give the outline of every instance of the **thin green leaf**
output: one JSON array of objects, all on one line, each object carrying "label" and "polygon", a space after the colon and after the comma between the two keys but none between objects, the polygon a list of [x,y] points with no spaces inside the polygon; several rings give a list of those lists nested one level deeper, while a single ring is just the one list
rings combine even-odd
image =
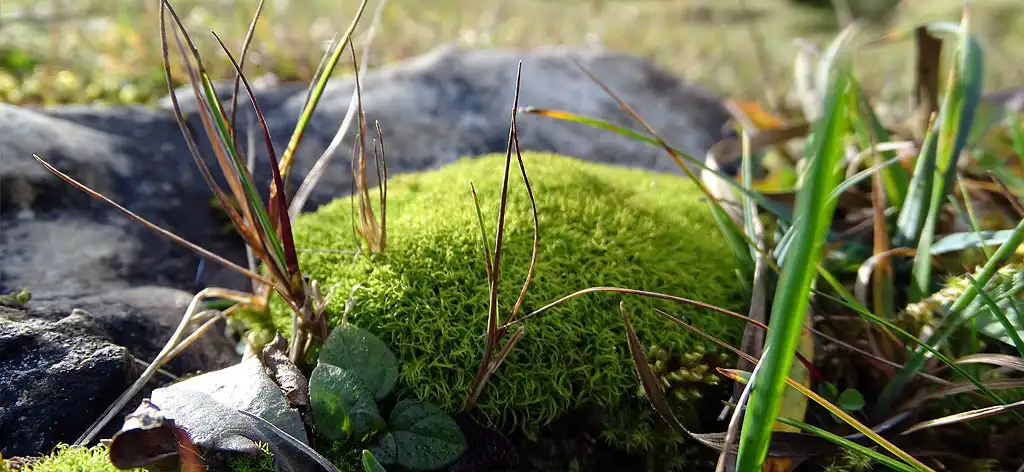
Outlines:
[{"label": "thin green leaf", "polygon": [[488,282],[490,282],[490,277],[493,271],[489,244],[487,240],[487,235],[485,225],[483,219],[479,198],[474,186],[471,181],[470,185],[478,221],[478,226],[481,232],[481,241],[485,258],[485,266],[488,277]]},{"label": "thin green leaf", "polygon": [[[639,132],[599,119],[581,116],[567,111],[530,107],[523,107],[522,112],[586,125],[607,130],[633,139],[660,147],[660,142],[656,139],[645,135]],[[766,198],[758,192],[745,187],[723,171],[709,167],[701,161],[671,146],[671,151],[690,164],[715,175],[724,181],[755,201],[760,206],[781,220],[788,223],[792,223],[792,212],[783,206]]]},{"label": "thin green leaf", "polygon": [[995,316],[1006,331],[1006,335],[1010,337],[1021,358],[1024,358],[1024,340],[1022,340],[1016,328],[1007,317],[1003,310],[982,286],[969,273],[965,273],[964,276],[979,294],[980,297],[984,304],[988,306],[992,315]]},{"label": "thin green leaf", "polygon": [[[871,429],[848,414],[841,408],[828,401],[805,386],[784,376],[785,383],[797,390],[832,413],[861,433],[918,471],[934,471],[932,469],[890,442]],[[719,368],[719,371],[733,380],[746,383],[751,373],[738,370]],[[741,470],[739,463],[737,463],[737,470]],[[755,391],[757,387],[755,378]]]},{"label": "thin green leaf", "polygon": [[934,126],[930,126],[918,155],[907,193],[897,218],[896,231],[894,237],[897,246],[915,247],[918,245],[927,214],[932,191],[935,168],[937,133]]},{"label": "thin green leaf", "polygon": [[778,421],[832,442],[846,450],[862,454],[897,471],[906,472],[917,472],[917,469],[855,442],[837,435],[828,431],[795,419],[779,416]]},{"label": "thin green leaf", "polygon": [[930,293],[932,267],[930,249],[946,195],[950,190],[957,171],[958,160],[968,140],[977,107],[980,101],[982,82],[982,52],[977,42],[969,32],[969,11],[965,5],[963,17],[958,33],[959,39],[955,64],[950,73],[950,79],[943,105],[940,111],[939,127],[936,150],[935,177],[930,197],[929,209],[919,241],[912,271],[914,282],[911,286],[911,300],[916,301]]},{"label": "thin green leaf", "polygon": [[763,370],[755,381],[743,427],[737,459],[737,470],[741,472],[759,471],[768,451],[773,425],[779,410],[779,403],[799,340],[809,300],[809,290],[815,278],[815,268],[820,257],[820,250],[831,223],[835,204],[825,198],[838,184],[838,165],[843,155],[848,116],[845,112],[848,82],[845,73],[835,74],[826,94],[822,117],[815,125],[808,170],[797,196],[794,239],[783,264],[773,305],[766,345],[771,348],[762,358]]},{"label": "thin green leaf", "polygon": [[[890,141],[890,135],[877,116],[867,97],[856,80],[851,78],[852,91],[857,99],[857,113],[851,112],[851,123],[861,148],[868,149],[873,148],[875,143],[884,143]],[[910,176],[902,166],[889,167],[887,163],[881,173],[888,201],[897,208],[902,207],[907,196],[908,188],[910,184]],[[893,150],[882,150],[875,163],[888,162],[899,158]]]},{"label": "thin green leaf", "polygon": [[[339,43],[335,47],[309,98],[306,102],[289,142],[281,159],[280,166],[282,177],[286,177],[289,175],[295,153],[313,114],[332,74],[343,52],[348,45],[362,15],[368,3],[368,0],[361,0],[360,4],[351,23]],[[284,188],[276,188],[273,191],[283,192]]]},{"label": "thin green leaf", "polygon": [[1012,236],[1014,230],[1000,230],[998,231],[964,232],[948,234],[934,243],[931,247],[931,251],[933,255],[939,255],[947,253],[956,252],[980,246],[995,246],[1003,244]]},{"label": "thin green leaf", "polygon": [[[283,183],[272,139],[264,117],[252,89],[239,64],[232,55],[230,51],[217,34],[213,34],[236,70],[237,76],[243,83],[255,113],[263,135],[273,176],[274,183],[277,188],[283,188]],[[286,196],[282,193],[278,193],[269,204],[274,205],[278,218],[279,236],[282,240],[282,246],[286,270],[285,274],[293,280],[299,276],[298,261],[287,208]]]},{"label": "thin green leaf", "polygon": [[269,284],[269,280],[262,276],[237,265],[218,255],[182,238],[176,234],[162,228],[138,215],[58,170],[34,153],[32,157],[50,172],[91,196],[112,206],[119,211],[137,222],[203,257],[218,263],[225,267],[256,281]]},{"label": "thin green leaf", "polygon": [[[932,336],[926,344],[920,344],[901,371],[886,385],[879,397],[878,406],[883,410],[889,408],[902,391],[911,377],[922,369],[929,355],[936,353],[935,347],[941,346],[952,333],[965,321],[961,315],[964,311],[975,299],[979,293],[975,285],[970,285],[961,294],[950,307],[947,319]],[[985,286],[1006,260],[1015,252],[1017,248],[1024,240],[1024,220],[1021,220],[1007,241],[998,248],[993,257],[983,266],[977,277],[977,281],[981,286]],[[990,398],[999,399],[993,393]]]}]

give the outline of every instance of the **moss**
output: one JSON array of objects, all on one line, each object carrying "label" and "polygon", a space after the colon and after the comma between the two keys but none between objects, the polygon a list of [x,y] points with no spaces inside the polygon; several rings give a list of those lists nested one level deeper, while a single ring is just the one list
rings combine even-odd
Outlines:
[{"label": "moss", "polygon": [[[303,270],[334,295],[328,304],[332,327],[338,324],[351,288],[359,283],[349,320],[383,338],[395,351],[401,362],[400,394],[410,394],[454,410],[460,409],[481,356],[486,323],[488,292],[481,238],[469,184],[473,182],[480,196],[489,242],[492,246],[505,156],[493,156],[458,161],[439,170],[393,177],[388,186],[387,249],[383,255],[353,257],[352,200],[344,197],[294,221],[296,246],[316,250],[299,252]],[[526,313],[581,288],[596,286],[615,286],[674,294],[729,308],[741,308],[746,297],[733,259],[698,190],[685,178],[543,154],[523,155],[536,198],[540,227],[540,245],[535,276],[522,309]],[[648,409],[638,398],[637,383],[626,344],[618,302],[626,299],[640,338],[675,352],[708,347],[703,340],[652,314],[652,305],[684,317],[710,334],[734,343],[740,338],[741,322],[686,305],[601,292],[574,299],[526,323],[525,335],[488,385],[477,406],[494,424],[536,428],[581,405],[592,404],[606,411]],[[500,280],[500,305],[503,315],[512,306],[527,272],[532,244],[532,216],[522,179],[513,163]],[[272,319],[250,318],[249,322],[288,334],[291,316],[278,300],[274,303]]]},{"label": "moss", "polygon": [[[21,469],[22,472],[124,472],[112,465],[109,460],[106,446],[101,444],[90,448],[78,447],[63,444],[56,447],[52,454],[32,463],[27,467]],[[130,469],[136,472],[143,472],[143,469]]]}]

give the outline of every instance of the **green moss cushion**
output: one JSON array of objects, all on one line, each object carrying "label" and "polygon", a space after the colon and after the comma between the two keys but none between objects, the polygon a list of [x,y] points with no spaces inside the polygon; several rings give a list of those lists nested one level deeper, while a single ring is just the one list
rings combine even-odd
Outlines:
[{"label": "green moss cushion", "polygon": [[[439,170],[393,177],[388,186],[386,252],[374,259],[350,254],[357,247],[353,235],[351,198],[342,198],[296,220],[294,228],[302,269],[334,295],[330,300],[331,326],[337,325],[352,288],[359,283],[349,320],[381,337],[396,353],[401,363],[400,390],[455,410],[461,408],[481,356],[488,306],[488,288],[480,230],[470,188],[471,181],[480,195],[489,246],[493,246],[505,159],[504,155],[461,160]],[[586,162],[556,155],[526,154],[525,166],[536,197],[541,240],[535,276],[522,309],[527,313],[578,289],[596,286],[614,286],[674,294],[729,308],[740,308],[746,299],[731,255],[698,190],[685,178]],[[585,403],[610,410],[636,403],[639,387],[630,359],[618,303],[625,299],[644,344],[656,343],[676,353],[685,353],[705,342],[656,316],[650,308],[655,305],[686,318],[708,333],[733,342],[739,339],[743,324],[697,308],[620,294],[600,293],[579,297],[526,322],[525,335],[488,385],[479,402],[480,411],[496,422],[529,427],[544,424]],[[505,316],[519,294],[529,263],[533,236],[532,219],[526,190],[513,156],[500,282],[500,311]],[[279,302],[274,308],[273,326],[282,333],[290,331],[289,315]]]}]

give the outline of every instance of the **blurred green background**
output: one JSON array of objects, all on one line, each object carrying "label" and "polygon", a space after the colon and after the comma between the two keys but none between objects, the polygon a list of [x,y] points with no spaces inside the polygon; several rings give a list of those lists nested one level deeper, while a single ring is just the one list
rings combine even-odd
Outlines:
[{"label": "blurred green background", "polygon": [[[391,0],[383,16],[371,66],[416,55],[447,41],[478,47],[559,44],[595,44],[643,56],[680,75],[730,97],[757,100],[770,93],[783,97],[790,86],[798,38],[821,47],[852,17],[868,21],[868,35],[925,21],[958,21],[962,2],[953,0]],[[149,102],[165,93],[158,36],[158,0],[3,0],[0,4],[0,100],[24,104],[70,102]],[[359,2],[355,0],[267,0],[247,69],[252,78],[271,71],[282,80],[310,80],[330,38],[344,31]],[[975,0],[971,2],[972,26],[990,46],[986,68],[988,89],[1020,85],[1024,51],[1024,5],[1021,0]],[[174,0],[173,4],[204,51],[207,65],[218,76],[229,77],[230,66],[207,31],[214,30],[237,50],[258,0]],[[904,42],[864,50],[859,66],[865,84],[883,100],[896,99],[909,87],[912,44]],[[361,28],[365,31],[377,2],[372,1]],[[340,67],[339,75],[351,68]]]}]

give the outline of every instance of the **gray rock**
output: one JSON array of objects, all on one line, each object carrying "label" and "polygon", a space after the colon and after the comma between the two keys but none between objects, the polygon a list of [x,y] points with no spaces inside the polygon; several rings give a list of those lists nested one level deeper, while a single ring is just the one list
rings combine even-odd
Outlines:
[{"label": "gray rock", "polygon": [[131,356],[126,349],[108,342],[102,332],[88,315],[78,311],[57,321],[36,318],[24,310],[0,306],[0,399],[0,455],[7,457],[48,453],[58,442],[73,442],[103,410],[132,383],[137,372]]},{"label": "gray rock", "polygon": [[[238,262],[244,261],[244,252],[238,238],[223,230],[223,222],[209,202],[211,196],[185,146],[176,121],[165,112],[138,107],[99,108],[75,107],[35,110],[0,104],[0,292],[27,287],[37,294],[73,297],[113,288],[152,284],[192,289],[199,258],[191,252],[139,224],[51,174],[31,157],[35,153],[62,171],[154,223]],[[203,282],[219,285],[216,269]]]},{"label": "gray rock", "polygon": [[[641,127],[573,64],[574,58],[615,91],[673,145],[699,159],[724,135],[722,128],[729,117],[721,101],[711,93],[679,79],[641,58],[599,49],[554,47],[531,50],[493,49],[463,49],[446,45],[421,56],[369,71],[361,84],[362,100],[372,136],[374,119],[381,122],[390,174],[438,167],[464,156],[505,151],[518,61],[523,61],[520,105],[564,110],[609,121],[641,131]],[[528,150],[552,151],[595,161],[673,172],[682,172],[663,150],[603,130],[522,113],[518,125],[521,147]],[[355,84],[351,78],[333,80],[326,89],[297,153],[295,173],[305,175],[332,139],[347,110]],[[256,94],[279,156],[287,144],[307,95],[305,84],[293,84],[259,89]],[[355,134],[354,125],[306,208],[310,209],[338,196],[350,193],[350,156]],[[183,87],[175,93],[196,130],[202,127],[192,89]],[[247,123],[251,108],[243,97],[239,123]],[[261,153],[258,167],[263,179],[268,179],[265,152]],[[231,83],[224,83],[218,89],[224,100],[230,98]],[[170,99],[165,97],[160,106],[170,109]]]},{"label": "gray rock", "polygon": [[[172,288],[149,286],[117,289],[79,298],[34,299],[29,304],[39,316],[51,319],[76,309],[88,312],[107,340],[127,348],[133,356],[148,362],[156,356],[177,327],[192,298],[192,294]],[[240,357],[235,350],[234,343],[225,336],[224,323],[220,321],[174,359],[166,365],[165,369],[177,375],[213,370],[236,364]]]}]

